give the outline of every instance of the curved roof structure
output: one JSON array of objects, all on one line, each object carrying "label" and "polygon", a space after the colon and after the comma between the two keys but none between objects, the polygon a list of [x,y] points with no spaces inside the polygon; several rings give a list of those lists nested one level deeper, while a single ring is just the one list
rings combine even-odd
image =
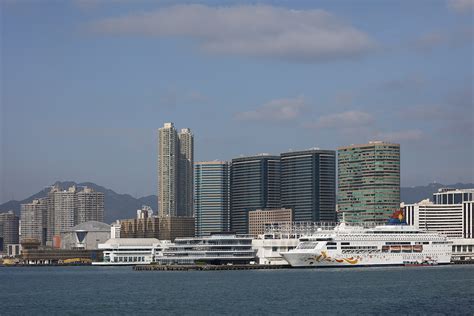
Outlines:
[{"label": "curved roof structure", "polygon": [[71,232],[72,231],[86,231],[90,232],[93,231],[106,232],[110,232],[111,226],[105,223],[94,221],[89,221],[77,225],[67,230],[67,231]]},{"label": "curved roof structure", "polygon": [[154,238],[121,238],[115,239],[113,238],[108,240],[103,244],[105,245],[126,246],[151,246],[160,242],[158,239]]}]

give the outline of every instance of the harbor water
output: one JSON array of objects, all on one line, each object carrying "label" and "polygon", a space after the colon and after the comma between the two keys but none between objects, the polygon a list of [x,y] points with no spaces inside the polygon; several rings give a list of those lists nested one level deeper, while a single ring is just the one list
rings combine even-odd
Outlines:
[{"label": "harbor water", "polygon": [[353,315],[382,314],[447,314],[474,315],[474,265],[453,265],[451,266],[411,267],[303,269],[225,271],[135,271],[130,267],[24,267],[0,268],[0,315],[130,314],[181,315],[264,314],[298,315],[335,314]]}]

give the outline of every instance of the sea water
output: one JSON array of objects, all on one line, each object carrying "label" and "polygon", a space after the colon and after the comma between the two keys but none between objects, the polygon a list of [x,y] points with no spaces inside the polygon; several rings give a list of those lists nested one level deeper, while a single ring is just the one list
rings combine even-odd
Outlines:
[{"label": "sea water", "polygon": [[415,267],[301,269],[226,271],[135,271],[130,267],[20,267],[0,268],[0,314],[62,315],[101,314],[211,315],[236,314],[306,315],[327,314],[359,315],[376,314],[457,314],[474,315],[474,265],[455,265],[450,266]]}]

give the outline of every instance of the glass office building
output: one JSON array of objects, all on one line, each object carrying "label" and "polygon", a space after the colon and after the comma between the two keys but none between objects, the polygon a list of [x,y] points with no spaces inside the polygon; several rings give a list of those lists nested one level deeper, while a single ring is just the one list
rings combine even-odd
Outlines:
[{"label": "glass office building", "polygon": [[312,149],[310,150],[282,153],[280,157],[281,161],[281,201],[282,207],[292,209],[295,222],[336,222],[336,152],[331,150],[326,150]]},{"label": "glass office building", "polygon": [[367,144],[346,146],[338,148],[338,211],[341,219],[347,222],[363,224],[371,226],[386,223],[391,214],[400,208],[400,145],[386,142],[374,141]]},{"label": "glass office building", "polygon": [[229,231],[230,227],[230,162],[211,161],[209,162],[196,162],[194,169],[194,182],[195,201],[194,203],[196,223],[196,237],[208,236],[212,233]]},{"label": "glass office building", "polygon": [[257,209],[271,209],[280,208],[280,156],[259,155],[257,156],[237,158],[232,160],[231,173],[231,231],[240,234],[248,234],[248,212]]}]

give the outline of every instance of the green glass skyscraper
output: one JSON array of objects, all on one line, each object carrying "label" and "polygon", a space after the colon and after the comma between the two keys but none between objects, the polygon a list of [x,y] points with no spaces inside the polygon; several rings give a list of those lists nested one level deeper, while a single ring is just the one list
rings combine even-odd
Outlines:
[{"label": "green glass skyscraper", "polygon": [[392,213],[400,208],[400,145],[386,142],[374,141],[367,144],[346,146],[338,148],[338,206],[339,218],[349,223],[357,223],[371,226],[385,224]]}]

